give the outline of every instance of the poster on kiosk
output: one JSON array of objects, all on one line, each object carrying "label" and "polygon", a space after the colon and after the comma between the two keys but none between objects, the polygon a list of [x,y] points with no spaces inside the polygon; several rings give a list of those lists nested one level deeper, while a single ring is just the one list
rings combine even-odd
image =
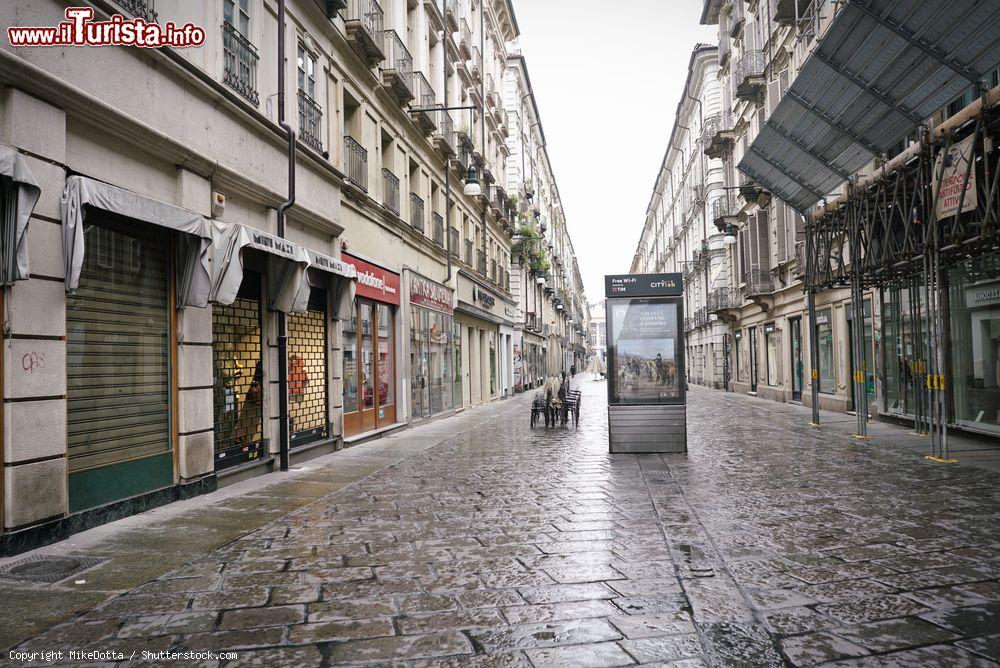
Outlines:
[{"label": "poster on kiosk", "polygon": [[631,274],[605,276],[606,315],[608,342],[608,387],[610,451],[614,453],[683,453],[687,451],[686,430],[686,387],[683,322],[683,290],[681,274]]}]

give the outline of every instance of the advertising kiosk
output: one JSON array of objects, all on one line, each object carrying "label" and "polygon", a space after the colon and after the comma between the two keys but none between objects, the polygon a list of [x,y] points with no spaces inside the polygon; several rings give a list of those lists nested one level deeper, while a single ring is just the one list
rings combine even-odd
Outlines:
[{"label": "advertising kiosk", "polygon": [[683,453],[687,452],[686,431],[686,384],[684,352],[682,279],[680,274],[631,274],[605,276],[607,337],[609,420],[610,452],[615,453]]}]

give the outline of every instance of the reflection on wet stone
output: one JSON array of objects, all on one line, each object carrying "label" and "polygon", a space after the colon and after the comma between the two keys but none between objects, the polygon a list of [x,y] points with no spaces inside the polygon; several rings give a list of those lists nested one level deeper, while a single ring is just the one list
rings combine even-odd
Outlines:
[{"label": "reflection on wet stone", "polygon": [[[689,407],[690,453],[686,456],[607,454],[604,384],[580,379],[585,413],[579,430],[528,428],[524,396],[451,419],[475,428],[448,437],[440,444],[272,522],[258,530],[22,644],[25,649],[145,647],[239,650],[238,666],[404,665],[410,668],[628,665],[640,662],[678,667],[824,665],[865,666],[974,666],[1000,660],[1000,476],[976,469],[935,467],[906,450],[835,443],[784,412],[767,413],[749,398],[692,388]],[[407,432],[418,439],[423,429],[449,429],[447,420]]]}]

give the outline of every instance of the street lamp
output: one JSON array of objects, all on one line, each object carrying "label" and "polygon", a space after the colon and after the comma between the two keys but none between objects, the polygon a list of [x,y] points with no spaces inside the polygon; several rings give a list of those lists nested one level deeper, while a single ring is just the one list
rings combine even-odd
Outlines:
[{"label": "street lamp", "polygon": [[737,243],[736,232],[736,226],[732,224],[727,224],[726,229],[726,235],[723,240],[723,243],[727,245],[733,245]]},{"label": "street lamp", "polygon": [[482,194],[482,188],[479,182],[478,175],[475,167],[470,166],[466,176],[465,184],[462,192],[467,196],[476,197]]}]

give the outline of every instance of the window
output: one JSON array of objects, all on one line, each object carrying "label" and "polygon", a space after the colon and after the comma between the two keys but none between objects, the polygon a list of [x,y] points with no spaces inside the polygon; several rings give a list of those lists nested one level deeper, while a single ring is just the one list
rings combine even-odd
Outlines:
[{"label": "window", "polygon": [[224,20],[235,28],[242,36],[247,37],[249,33],[249,0],[224,0]]},{"label": "window", "polygon": [[831,311],[828,309],[817,313],[816,320],[816,333],[819,356],[819,392],[827,394],[835,394],[834,349]]},{"label": "window", "polygon": [[736,378],[737,382],[744,382],[744,371],[742,366],[740,353],[742,344],[742,332],[736,332],[734,335],[735,342],[734,347],[734,355],[735,357],[734,362],[736,370]]},{"label": "window", "polygon": [[298,81],[298,88],[310,97],[315,99],[315,77],[316,61],[314,56],[300,43],[298,46],[297,59]]},{"label": "window", "polygon": [[765,351],[766,383],[770,386],[776,386],[780,383],[778,365],[780,358],[779,346],[780,344],[780,337],[774,324],[766,324],[764,328],[765,344]]}]

